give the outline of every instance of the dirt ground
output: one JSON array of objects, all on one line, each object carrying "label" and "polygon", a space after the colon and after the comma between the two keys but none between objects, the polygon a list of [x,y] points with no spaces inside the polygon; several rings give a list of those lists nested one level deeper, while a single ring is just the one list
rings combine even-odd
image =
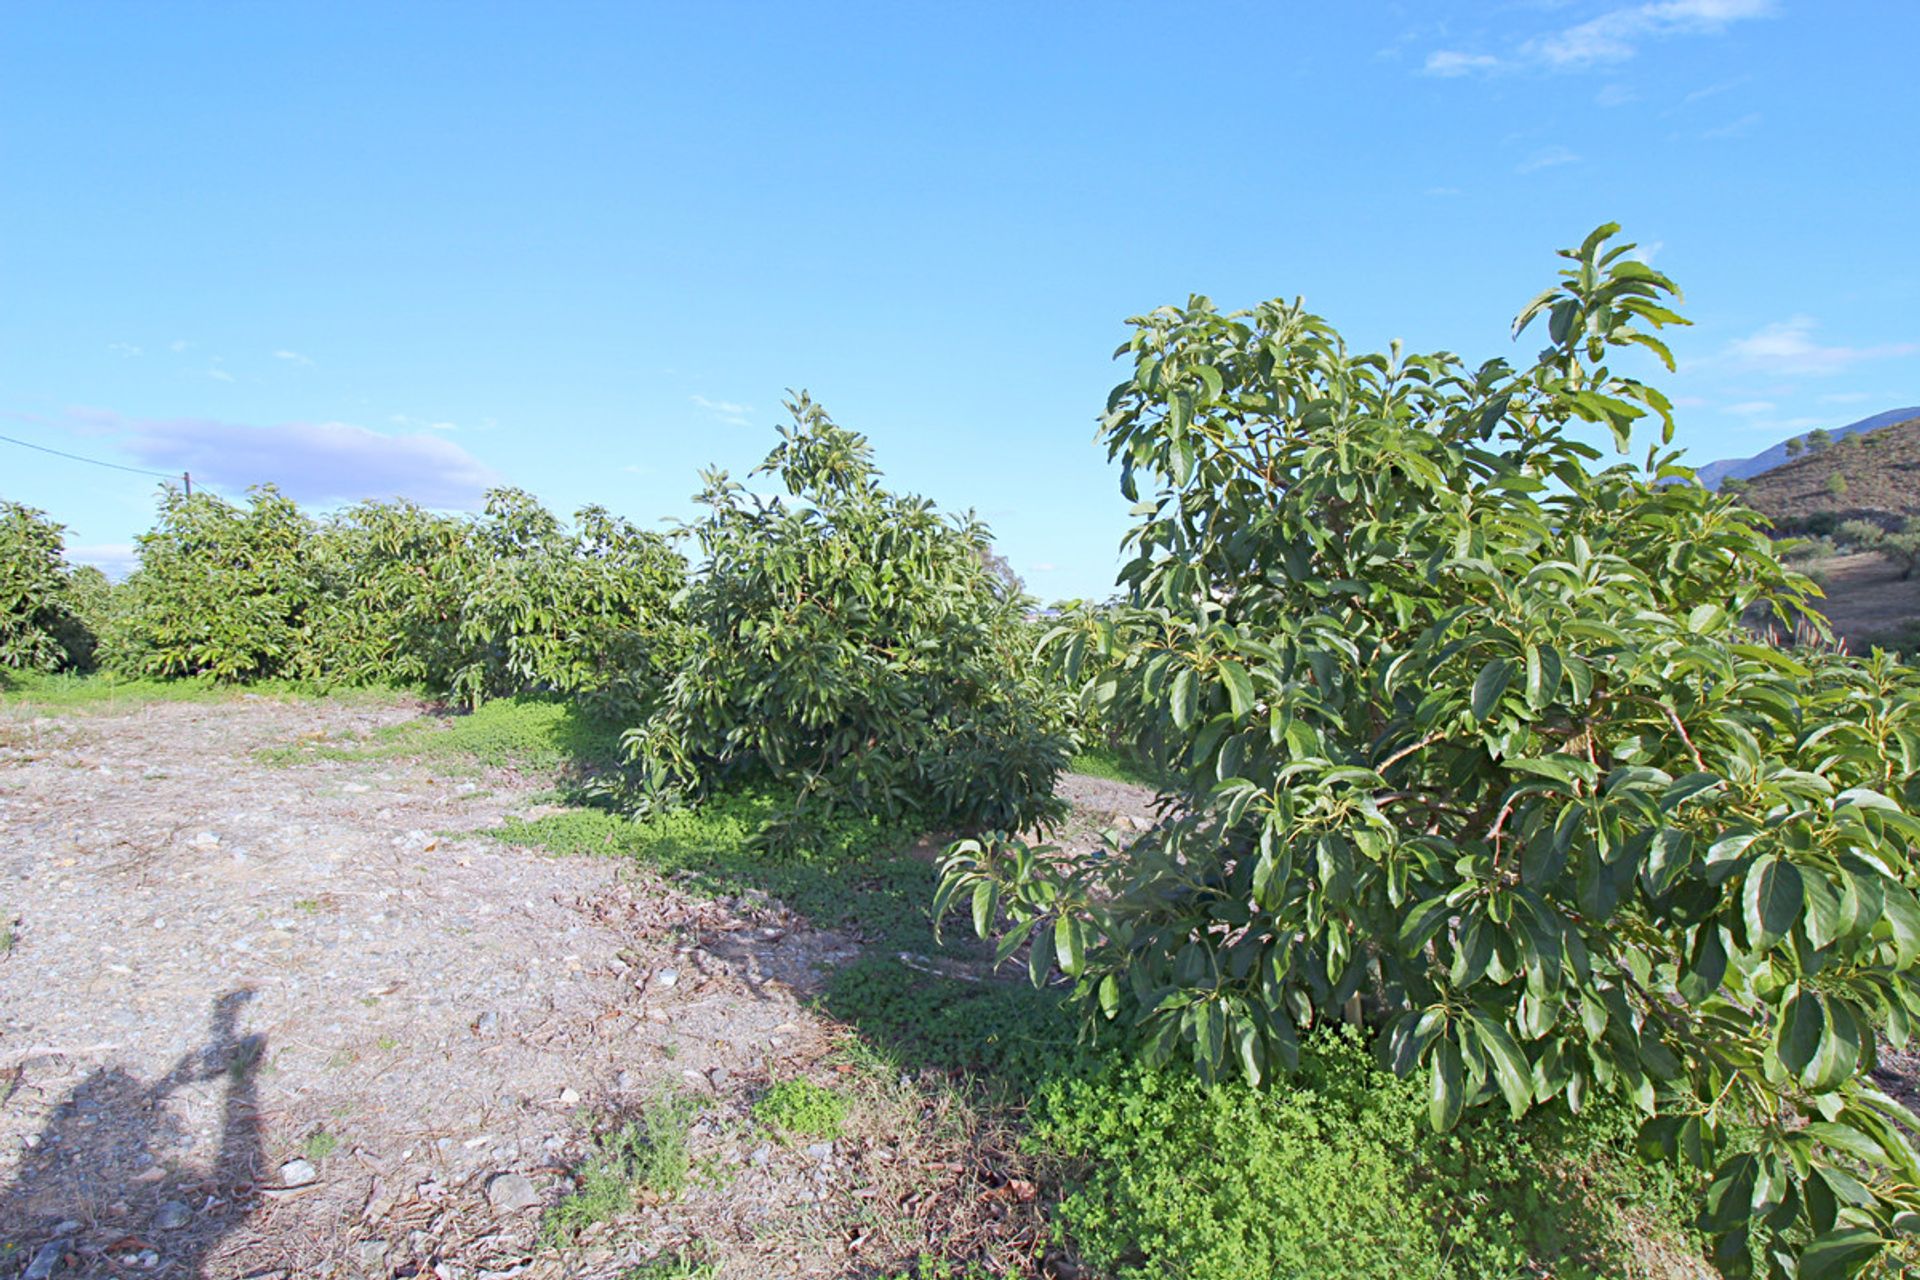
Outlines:
[{"label": "dirt ground", "polygon": [[[0,711],[0,923],[0,1120],[0,1276],[306,1277],[311,1276],[598,1277],[713,1273],[634,1269],[694,1242],[725,1277],[876,1275],[937,1236],[943,1213],[1034,1217],[1031,1189],[979,1153],[992,1137],[952,1094],[864,1065],[807,999],[822,972],[858,951],[764,899],[704,899],[610,859],[549,857],[477,835],[509,815],[536,816],[548,778],[393,760],[314,760],[289,767],[259,753],[306,737],[339,739],[421,714],[418,705],[252,698],[43,715]],[[698,1100],[689,1191],[619,1231],[561,1251],[537,1239],[542,1212],[566,1191],[596,1127],[672,1090]],[[770,1081],[797,1077],[854,1085],[854,1117],[837,1142],[781,1142],[752,1121],[750,1105]],[[1073,778],[1081,828],[1113,824],[1141,805],[1138,789]],[[1036,1221],[1010,1223],[1009,1234],[1040,1238]]]},{"label": "dirt ground", "polygon": [[1817,571],[1827,597],[1819,606],[1828,617],[1837,635],[1847,641],[1850,649],[1863,649],[1870,640],[1891,635],[1920,619],[1920,575],[1903,580],[1898,567],[1873,552],[1836,555],[1818,562]]}]

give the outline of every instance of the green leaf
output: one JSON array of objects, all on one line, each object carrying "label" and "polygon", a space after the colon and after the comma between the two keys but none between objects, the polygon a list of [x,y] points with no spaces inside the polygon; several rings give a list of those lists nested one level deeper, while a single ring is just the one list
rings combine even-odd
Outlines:
[{"label": "green leaf", "polygon": [[1756,951],[1769,948],[1784,938],[1799,916],[1804,898],[1801,874],[1792,863],[1770,855],[1761,859],[1749,870],[1743,895],[1743,905],[1749,943]]},{"label": "green leaf", "polygon": [[1440,1040],[1431,1057],[1429,1071],[1429,1118],[1434,1128],[1442,1132],[1449,1131],[1457,1122],[1465,1105],[1462,1056],[1458,1045],[1451,1038]]},{"label": "green leaf", "polygon": [[1816,994],[1811,991],[1796,989],[1776,1023],[1775,1050],[1790,1071],[1798,1076],[1811,1064],[1820,1046],[1826,1027],[1826,1014]]},{"label": "green leaf", "polygon": [[972,897],[972,916],[977,936],[984,938],[990,933],[994,920],[998,896],[997,886],[990,881],[983,880],[975,887]]},{"label": "green leaf", "polygon": [[1471,712],[1475,719],[1484,722],[1489,719],[1498,706],[1511,680],[1513,673],[1513,664],[1505,659],[1492,659],[1483,666],[1473,685],[1471,695]]},{"label": "green leaf", "polygon": [[1084,954],[1082,944],[1081,923],[1078,918],[1063,914],[1056,920],[1053,932],[1054,945],[1059,957],[1062,970],[1070,976],[1078,978],[1084,969]]},{"label": "green leaf", "polygon": [[1244,667],[1231,660],[1220,663],[1220,670],[1228,691],[1232,713],[1236,719],[1244,719],[1254,707],[1254,690],[1251,678]]},{"label": "green leaf", "polygon": [[1807,1245],[1801,1253],[1798,1280],[1833,1280],[1854,1275],[1881,1253],[1886,1244],[1878,1232],[1863,1227],[1848,1227],[1822,1235]]},{"label": "green leaf", "polygon": [[1177,729],[1185,730],[1191,726],[1195,717],[1197,706],[1196,682],[1194,672],[1191,667],[1183,666],[1175,675],[1171,684],[1170,699],[1171,716]]}]

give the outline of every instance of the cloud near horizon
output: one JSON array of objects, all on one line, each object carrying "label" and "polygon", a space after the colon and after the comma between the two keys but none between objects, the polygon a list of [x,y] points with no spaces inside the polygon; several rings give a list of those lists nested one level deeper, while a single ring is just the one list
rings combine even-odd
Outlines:
[{"label": "cloud near horizon", "polygon": [[1726,354],[1743,364],[1789,375],[1824,376],[1838,374],[1861,362],[1920,353],[1920,343],[1899,342],[1860,347],[1821,344],[1812,336],[1818,324],[1812,317],[1801,315],[1766,326],[1751,336],[1735,340],[1728,345]]},{"label": "cloud near horizon", "polygon": [[144,464],[167,470],[187,471],[211,486],[236,492],[257,484],[271,483],[298,502],[318,504],[401,497],[431,508],[470,508],[478,505],[485,490],[502,478],[458,444],[439,434],[387,435],[344,422],[298,423],[261,427],[198,419],[148,420],[121,419],[124,448]]}]

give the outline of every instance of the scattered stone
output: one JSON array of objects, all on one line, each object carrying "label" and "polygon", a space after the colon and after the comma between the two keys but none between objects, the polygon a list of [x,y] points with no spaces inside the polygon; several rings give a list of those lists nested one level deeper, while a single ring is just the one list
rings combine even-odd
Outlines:
[{"label": "scattered stone", "polygon": [[728,1082],[732,1076],[730,1070],[724,1066],[715,1066],[707,1072],[707,1080],[716,1092],[720,1091]]},{"label": "scattered stone", "polygon": [[541,1203],[540,1194],[529,1179],[520,1173],[506,1172],[497,1174],[487,1182],[487,1195],[491,1206],[495,1213],[511,1213],[534,1207]]},{"label": "scattered stone", "polygon": [[811,1158],[823,1163],[827,1162],[832,1158],[834,1151],[834,1145],[830,1142],[822,1142],[809,1145],[806,1149],[806,1154]]},{"label": "scattered stone", "polygon": [[53,1241],[40,1247],[22,1276],[22,1280],[50,1280],[62,1257],[62,1244],[58,1241]]},{"label": "scattered stone", "polygon": [[580,1097],[578,1092],[569,1086],[562,1089],[559,1095],[560,1103],[567,1106],[573,1106],[579,1103]]},{"label": "scattered stone", "polygon": [[205,850],[217,848],[221,842],[220,836],[210,831],[202,831],[195,836],[190,843],[195,848]]},{"label": "scattered stone", "polygon": [[754,1149],[749,1156],[750,1161],[754,1166],[764,1167],[769,1163],[772,1153],[771,1145],[763,1144]]},{"label": "scattered stone", "polygon": [[84,1224],[77,1220],[68,1219],[60,1222],[54,1229],[54,1236],[61,1237],[71,1235],[81,1230]]},{"label": "scattered stone", "polygon": [[480,1014],[472,1026],[476,1035],[487,1036],[492,1035],[498,1030],[499,1018],[497,1012],[489,1010]]},{"label": "scattered stone", "polygon": [[156,1230],[176,1230],[185,1226],[191,1218],[191,1211],[185,1203],[175,1200],[169,1200],[159,1205],[152,1224]]},{"label": "scattered stone", "polygon": [[652,984],[664,989],[671,989],[677,985],[680,976],[678,969],[669,968],[658,971],[653,977]]},{"label": "scattered stone", "polygon": [[356,1242],[351,1251],[354,1262],[361,1267],[370,1270],[377,1270],[384,1266],[389,1249],[388,1242],[382,1238]]},{"label": "scattered stone", "polygon": [[370,792],[371,788],[369,785],[356,782],[350,782],[343,785],[342,790],[347,793],[352,794],[361,794]]},{"label": "scattered stone", "polygon": [[317,1181],[317,1169],[305,1158],[295,1158],[284,1163],[280,1168],[280,1175],[283,1185],[290,1188],[309,1185]]}]

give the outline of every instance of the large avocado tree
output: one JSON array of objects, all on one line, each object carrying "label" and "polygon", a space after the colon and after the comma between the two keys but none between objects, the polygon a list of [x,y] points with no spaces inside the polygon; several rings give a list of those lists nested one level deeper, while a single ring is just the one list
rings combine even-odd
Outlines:
[{"label": "large avocado tree", "polygon": [[[1812,585],[1783,566],[1758,516],[1695,485],[1671,451],[1671,407],[1660,391],[1610,367],[1635,346],[1673,367],[1660,336],[1677,291],[1604,226],[1571,251],[1558,282],[1519,313],[1515,334],[1544,319],[1549,344],[1529,366],[1465,365],[1451,354],[1351,353],[1328,323],[1285,301],[1225,315],[1201,297],[1132,321],[1132,375],[1112,392],[1102,429],[1126,496],[1140,503],[1119,607],[1073,620],[1045,640],[1092,710],[1179,777],[1166,820],[1129,845],[1079,858],[1010,838],[963,842],[950,853],[939,909],[967,902],[982,933],[1003,928],[1005,955],[1030,939],[1031,971],[1043,979],[1058,959],[1095,1022],[1111,1023],[1149,1055],[1262,1082],[1291,1068],[1299,1036],[1328,1019],[1365,1020],[1392,1069],[1427,1080],[1433,1124],[1449,1127],[1472,1105],[1580,1107],[1597,1089],[1625,1093],[1647,1114],[1646,1143],[1710,1173],[1702,1220],[1729,1275],[1759,1259],[1776,1276],[1822,1277],[1865,1269],[1920,1221],[1916,1119],[1868,1077],[1880,1044],[1903,1044],[1920,1009],[1920,914],[1913,861],[1920,682],[1894,661],[1769,647],[1753,623],[1803,615]],[[1661,444],[1631,456],[1633,430],[1655,422]],[[1585,441],[1612,436],[1616,461]]]}]

